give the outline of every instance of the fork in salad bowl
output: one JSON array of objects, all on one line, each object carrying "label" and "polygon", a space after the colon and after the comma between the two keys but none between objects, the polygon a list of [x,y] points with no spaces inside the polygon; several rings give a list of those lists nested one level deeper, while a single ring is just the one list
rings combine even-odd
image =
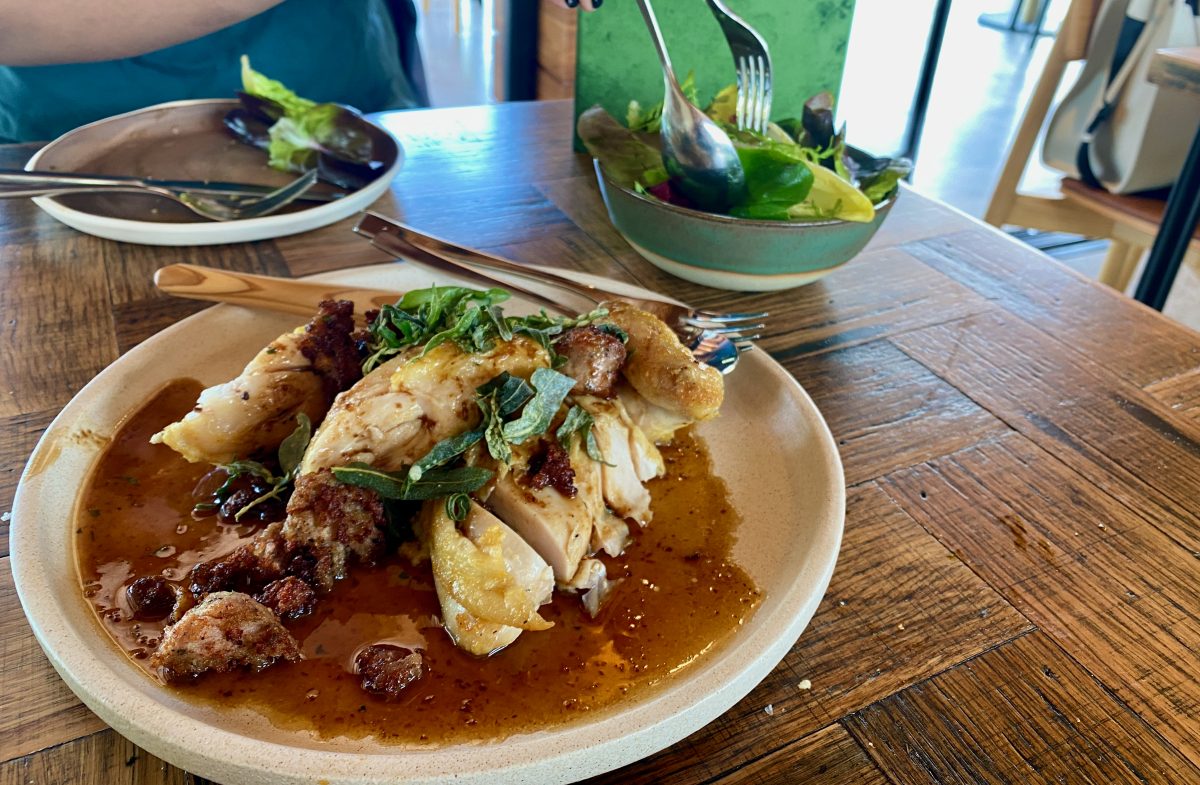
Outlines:
[{"label": "fork in salad bowl", "polygon": [[707,0],[711,12],[718,22],[725,36],[735,63],[737,80],[736,125],[739,130],[748,130],[765,133],[769,119],[772,100],[772,72],[771,61],[767,44],[760,34],[727,7],[722,0]]}]

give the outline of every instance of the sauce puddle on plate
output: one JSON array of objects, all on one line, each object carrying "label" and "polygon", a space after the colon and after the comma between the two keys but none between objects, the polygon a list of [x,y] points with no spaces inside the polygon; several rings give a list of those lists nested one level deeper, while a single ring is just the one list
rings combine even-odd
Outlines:
[{"label": "sauce puddle on plate", "polygon": [[[711,653],[747,620],[762,599],[759,590],[729,558],[739,518],[730,505],[725,483],[714,476],[705,446],[688,430],[663,452],[668,475],[652,482],[653,521],[634,535],[623,556],[607,560],[609,577],[623,579],[595,621],[587,616],[576,596],[559,594],[541,613],[556,626],[544,632],[525,633],[512,645],[489,658],[477,658],[456,649],[438,623],[439,609],[428,564],[414,565],[396,554],[374,567],[355,566],[330,595],[321,598],[312,615],[286,625],[301,643],[306,659],[261,671],[211,674],[183,687],[166,687],[199,702],[252,709],[278,728],[310,730],[324,738],[373,736],[382,741],[443,743],[489,739],[561,725],[650,689]],[[83,593],[114,641],[152,677],[147,658],[161,636],[163,623],[133,620],[123,590],[135,578],[160,574],[185,586],[192,566],[230,551],[255,532],[253,527],[221,525],[215,517],[192,519],[193,489],[210,466],[188,463],[166,446],[149,444],[150,436],[191,409],[202,387],[191,380],[171,383],[122,425],[83,493],[77,516],[77,555]],[[428,670],[398,701],[387,702],[363,691],[351,671],[354,654],[361,646],[386,641],[423,650]]]}]

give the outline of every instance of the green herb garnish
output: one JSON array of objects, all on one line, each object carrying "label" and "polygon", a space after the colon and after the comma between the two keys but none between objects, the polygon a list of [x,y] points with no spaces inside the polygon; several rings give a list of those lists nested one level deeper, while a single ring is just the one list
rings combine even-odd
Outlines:
[{"label": "green herb garnish", "polygon": [[598,323],[607,316],[607,309],[598,309],[576,317],[549,316],[546,312],[524,317],[505,316],[498,304],[508,299],[509,293],[502,289],[481,290],[446,286],[411,291],[393,305],[385,305],[369,327],[368,354],[363,370],[366,374],[404,349],[423,345],[423,354],[448,341],[453,341],[463,352],[478,353],[491,350],[498,341],[508,341],[520,334],[534,340],[551,355],[552,365],[560,362],[552,347],[554,338],[568,328]]},{"label": "green herb garnish", "polygon": [[407,501],[420,501],[474,492],[487,483],[494,474],[491,470],[480,467],[464,467],[449,469],[442,467],[426,471],[417,482],[410,479],[407,472],[385,472],[362,463],[354,463],[347,466],[332,468],[333,475],[341,482],[367,488],[376,492],[384,499]]},{"label": "green herb garnish", "polygon": [[251,509],[269,500],[282,497],[293,484],[312,433],[311,422],[305,413],[299,413],[297,417],[298,426],[280,445],[277,455],[282,473],[277,476],[261,462],[249,460],[239,460],[219,465],[228,475],[228,479],[214,492],[217,504],[206,503],[196,505],[197,510],[210,510],[225,502],[232,493],[232,483],[238,478],[244,476],[256,476],[272,486],[269,490],[242,507],[233,518],[238,522]]},{"label": "green herb garnish", "polygon": [[577,405],[571,407],[556,432],[556,437],[564,450],[570,451],[572,438],[577,434],[582,438],[586,452],[591,460],[608,465],[601,452],[593,432],[594,420],[591,414]]}]

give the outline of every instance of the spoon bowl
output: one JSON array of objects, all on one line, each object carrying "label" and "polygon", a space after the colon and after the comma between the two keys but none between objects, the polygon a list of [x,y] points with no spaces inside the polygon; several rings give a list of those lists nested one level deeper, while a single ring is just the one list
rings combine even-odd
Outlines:
[{"label": "spoon bowl", "polygon": [[650,0],[638,0],[638,4],[654,42],[664,72],[665,94],[661,122],[662,158],[673,188],[677,189],[700,209],[722,213],[744,199],[746,191],[745,173],[732,141],[724,130],[687,99],[677,81]]}]

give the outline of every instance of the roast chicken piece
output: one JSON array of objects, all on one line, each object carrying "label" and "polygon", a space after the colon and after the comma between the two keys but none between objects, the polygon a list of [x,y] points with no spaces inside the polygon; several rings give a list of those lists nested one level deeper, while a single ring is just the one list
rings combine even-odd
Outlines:
[{"label": "roast chicken piece", "polygon": [[580,396],[576,401],[590,413],[594,419],[593,432],[604,461],[599,468],[604,498],[610,508],[620,516],[634,519],[644,526],[651,519],[650,494],[643,484],[664,473],[663,459],[657,448],[632,420],[619,399],[609,400]]},{"label": "roast chicken piece", "polygon": [[337,399],[310,444],[301,467],[301,473],[358,462],[365,462],[380,470],[395,471],[421,458],[439,441],[476,426],[481,416],[474,402],[477,387],[506,371],[527,380],[537,367],[549,367],[549,357],[543,348],[533,341],[520,336],[509,342],[498,342],[492,350],[480,354],[465,353],[451,342],[443,343],[422,356],[400,355],[376,369]]},{"label": "roast chicken piece", "polygon": [[[556,581],[563,583],[570,581],[582,560],[590,551],[594,521],[604,512],[603,499],[590,487],[581,493],[577,485],[574,497],[565,495],[554,486],[530,487],[531,461],[542,447],[536,441],[514,446],[512,461],[509,468],[499,467],[494,486],[484,500],[491,510],[533,548],[551,567]],[[577,451],[573,449],[571,456],[572,466],[583,466],[577,459]]]},{"label": "roast chicken piece", "polygon": [[225,672],[241,666],[261,670],[280,660],[293,661],[301,659],[300,647],[294,637],[285,629],[272,611],[245,594],[237,592],[216,592],[188,611],[181,620],[165,629],[163,639],[150,661],[165,681],[172,682],[187,680],[207,671]]},{"label": "roast chicken piece", "polygon": [[319,423],[337,393],[358,379],[358,354],[351,337],[354,327],[351,303],[325,301],[311,323],[279,337],[258,353],[234,380],[203,390],[194,409],[178,422],[171,424],[152,437],[151,442],[166,444],[191,462],[226,463],[261,452],[273,452],[297,426],[297,415],[303,413],[314,423]]},{"label": "roast chicken piece", "polygon": [[428,544],[435,584],[446,630],[459,647],[482,657],[510,644],[525,630],[542,630],[553,626],[539,615],[537,608],[550,600],[554,585],[553,573],[546,563],[518,534],[473,501],[461,530],[447,514],[443,500],[434,500],[425,505],[420,529]]},{"label": "roast chicken piece", "polygon": [[609,301],[602,305],[609,310],[609,319],[627,333],[629,356],[622,369],[625,378],[641,396],[654,405],[679,414],[691,421],[703,421],[716,416],[724,396],[723,377],[717,369],[697,361],[666,324],[652,314],[620,301]]}]

